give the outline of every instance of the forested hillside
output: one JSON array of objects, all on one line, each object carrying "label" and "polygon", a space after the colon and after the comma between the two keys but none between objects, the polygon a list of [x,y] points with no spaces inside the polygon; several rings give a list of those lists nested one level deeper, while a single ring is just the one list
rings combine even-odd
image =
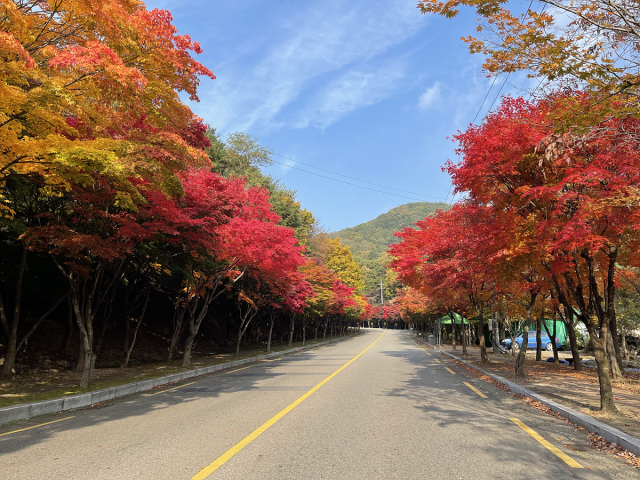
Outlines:
[{"label": "forested hillside", "polygon": [[[349,246],[354,257],[363,269],[365,277],[365,289],[366,295],[371,296],[379,288],[380,280],[387,286],[393,283],[390,277],[390,272],[387,267],[387,258],[386,251],[389,245],[398,242],[393,233],[401,230],[401,229],[412,225],[416,222],[434,214],[438,210],[448,210],[450,206],[444,203],[420,202],[412,202],[396,207],[372,220],[353,227],[344,229],[331,234],[332,237],[339,237],[342,243]],[[393,284],[387,293],[393,295]]]}]

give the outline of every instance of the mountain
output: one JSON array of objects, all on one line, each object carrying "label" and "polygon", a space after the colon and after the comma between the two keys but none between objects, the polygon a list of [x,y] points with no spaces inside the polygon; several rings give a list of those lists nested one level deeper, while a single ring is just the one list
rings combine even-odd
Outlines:
[{"label": "mountain", "polygon": [[[365,271],[365,292],[371,292],[371,296],[375,296],[381,280],[386,284],[391,282],[388,278],[387,258],[386,251],[390,245],[398,241],[394,233],[412,225],[421,220],[432,215],[438,210],[447,210],[451,207],[446,203],[414,202],[396,207],[372,220],[353,227],[344,229],[330,234],[334,238],[339,237],[342,243],[348,245],[355,259]],[[393,295],[393,288],[384,295]]]}]

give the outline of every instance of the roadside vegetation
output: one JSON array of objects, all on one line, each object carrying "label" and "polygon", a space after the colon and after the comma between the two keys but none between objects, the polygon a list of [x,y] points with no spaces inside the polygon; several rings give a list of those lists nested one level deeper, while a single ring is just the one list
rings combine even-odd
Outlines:
[{"label": "roadside vegetation", "polygon": [[[479,18],[476,36],[465,38],[471,52],[485,55],[487,76],[523,71],[540,82],[529,99],[508,97],[480,123],[454,135],[461,161],[444,165],[463,201],[399,233],[401,243],[391,246],[392,266],[406,287],[396,307],[408,317],[435,318],[454,312],[475,318],[482,362],[488,362],[484,328],[487,319],[524,319],[523,343],[527,345],[529,329],[545,318],[555,318],[566,324],[575,370],[582,367],[575,327],[584,324],[596,362],[602,412],[617,411],[611,384],[624,379],[625,333],[637,327],[637,286],[640,282],[639,246],[640,126],[637,89],[640,84],[638,26],[640,11],[633,2],[579,1],[535,1],[526,12],[512,12],[504,2],[489,0],[423,0],[418,4],[422,11],[455,18],[460,8],[472,8]],[[514,366],[516,375],[522,378],[526,355],[523,347]]]},{"label": "roadside vegetation", "polygon": [[338,242],[325,249],[322,238],[313,242],[315,218],[296,201],[295,193],[259,170],[270,162],[270,150],[248,134],[235,133],[222,137],[193,113],[180,97],[196,100],[199,83],[216,77],[195,59],[202,48],[187,35],[179,35],[167,10],[147,10],[142,2],[127,0],[92,2],[66,0],[51,2],[13,0],[0,5],[0,278],[0,334],[2,377],[8,381],[34,367],[53,350],[63,363],[58,368],[79,371],[79,388],[89,387],[96,367],[145,363],[145,352],[161,350],[167,363],[179,356],[181,367],[189,367],[193,354],[223,352],[238,355],[244,344],[260,345],[269,352],[273,343],[322,338],[344,333],[371,309],[361,294],[361,273],[351,267],[351,253]]}]

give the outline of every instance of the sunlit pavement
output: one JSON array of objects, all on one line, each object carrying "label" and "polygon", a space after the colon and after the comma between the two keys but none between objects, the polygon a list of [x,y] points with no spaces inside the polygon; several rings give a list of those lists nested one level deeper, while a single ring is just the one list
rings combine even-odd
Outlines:
[{"label": "sunlit pavement", "polygon": [[640,471],[611,456],[589,448],[587,434],[557,418],[541,413],[489,384],[484,383],[436,352],[426,352],[402,330],[364,329],[364,334],[343,342],[179,384],[146,395],[142,394],[103,403],[97,407],[0,426],[0,479],[200,479],[204,478],[273,479],[417,479],[606,478],[639,478]]}]

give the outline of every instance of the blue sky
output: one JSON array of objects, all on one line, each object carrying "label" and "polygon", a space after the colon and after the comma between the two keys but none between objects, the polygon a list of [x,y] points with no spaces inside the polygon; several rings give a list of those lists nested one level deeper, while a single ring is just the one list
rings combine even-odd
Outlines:
[{"label": "blue sky", "polygon": [[[439,169],[447,159],[455,159],[453,143],[446,138],[467,126],[473,119],[493,80],[481,75],[482,57],[470,55],[460,38],[475,32],[475,17],[464,13],[453,20],[419,14],[414,0],[147,0],[147,8],[165,8],[171,11],[179,31],[202,43],[204,53],[197,59],[213,71],[218,79],[202,81],[200,92],[201,102],[192,105],[193,111],[223,134],[241,130],[254,136],[279,155],[340,174],[408,192],[388,191],[406,198],[356,188],[276,164],[267,171],[298,192],[297,199],[331,231],[365,222],[401,204],[417,200],[445,201],[450,185],[448,176]],[[502,92],[515,94],[531,85],[531,80],[513,74]],[[274,160],[326,176],[330,174],[274,156]],[[504,78],[499,78],[479,118],[491,103]],[[384,190],[368,184],[360,184],[375,189]],[[334,177],[355,184],[347,178]]]}]

